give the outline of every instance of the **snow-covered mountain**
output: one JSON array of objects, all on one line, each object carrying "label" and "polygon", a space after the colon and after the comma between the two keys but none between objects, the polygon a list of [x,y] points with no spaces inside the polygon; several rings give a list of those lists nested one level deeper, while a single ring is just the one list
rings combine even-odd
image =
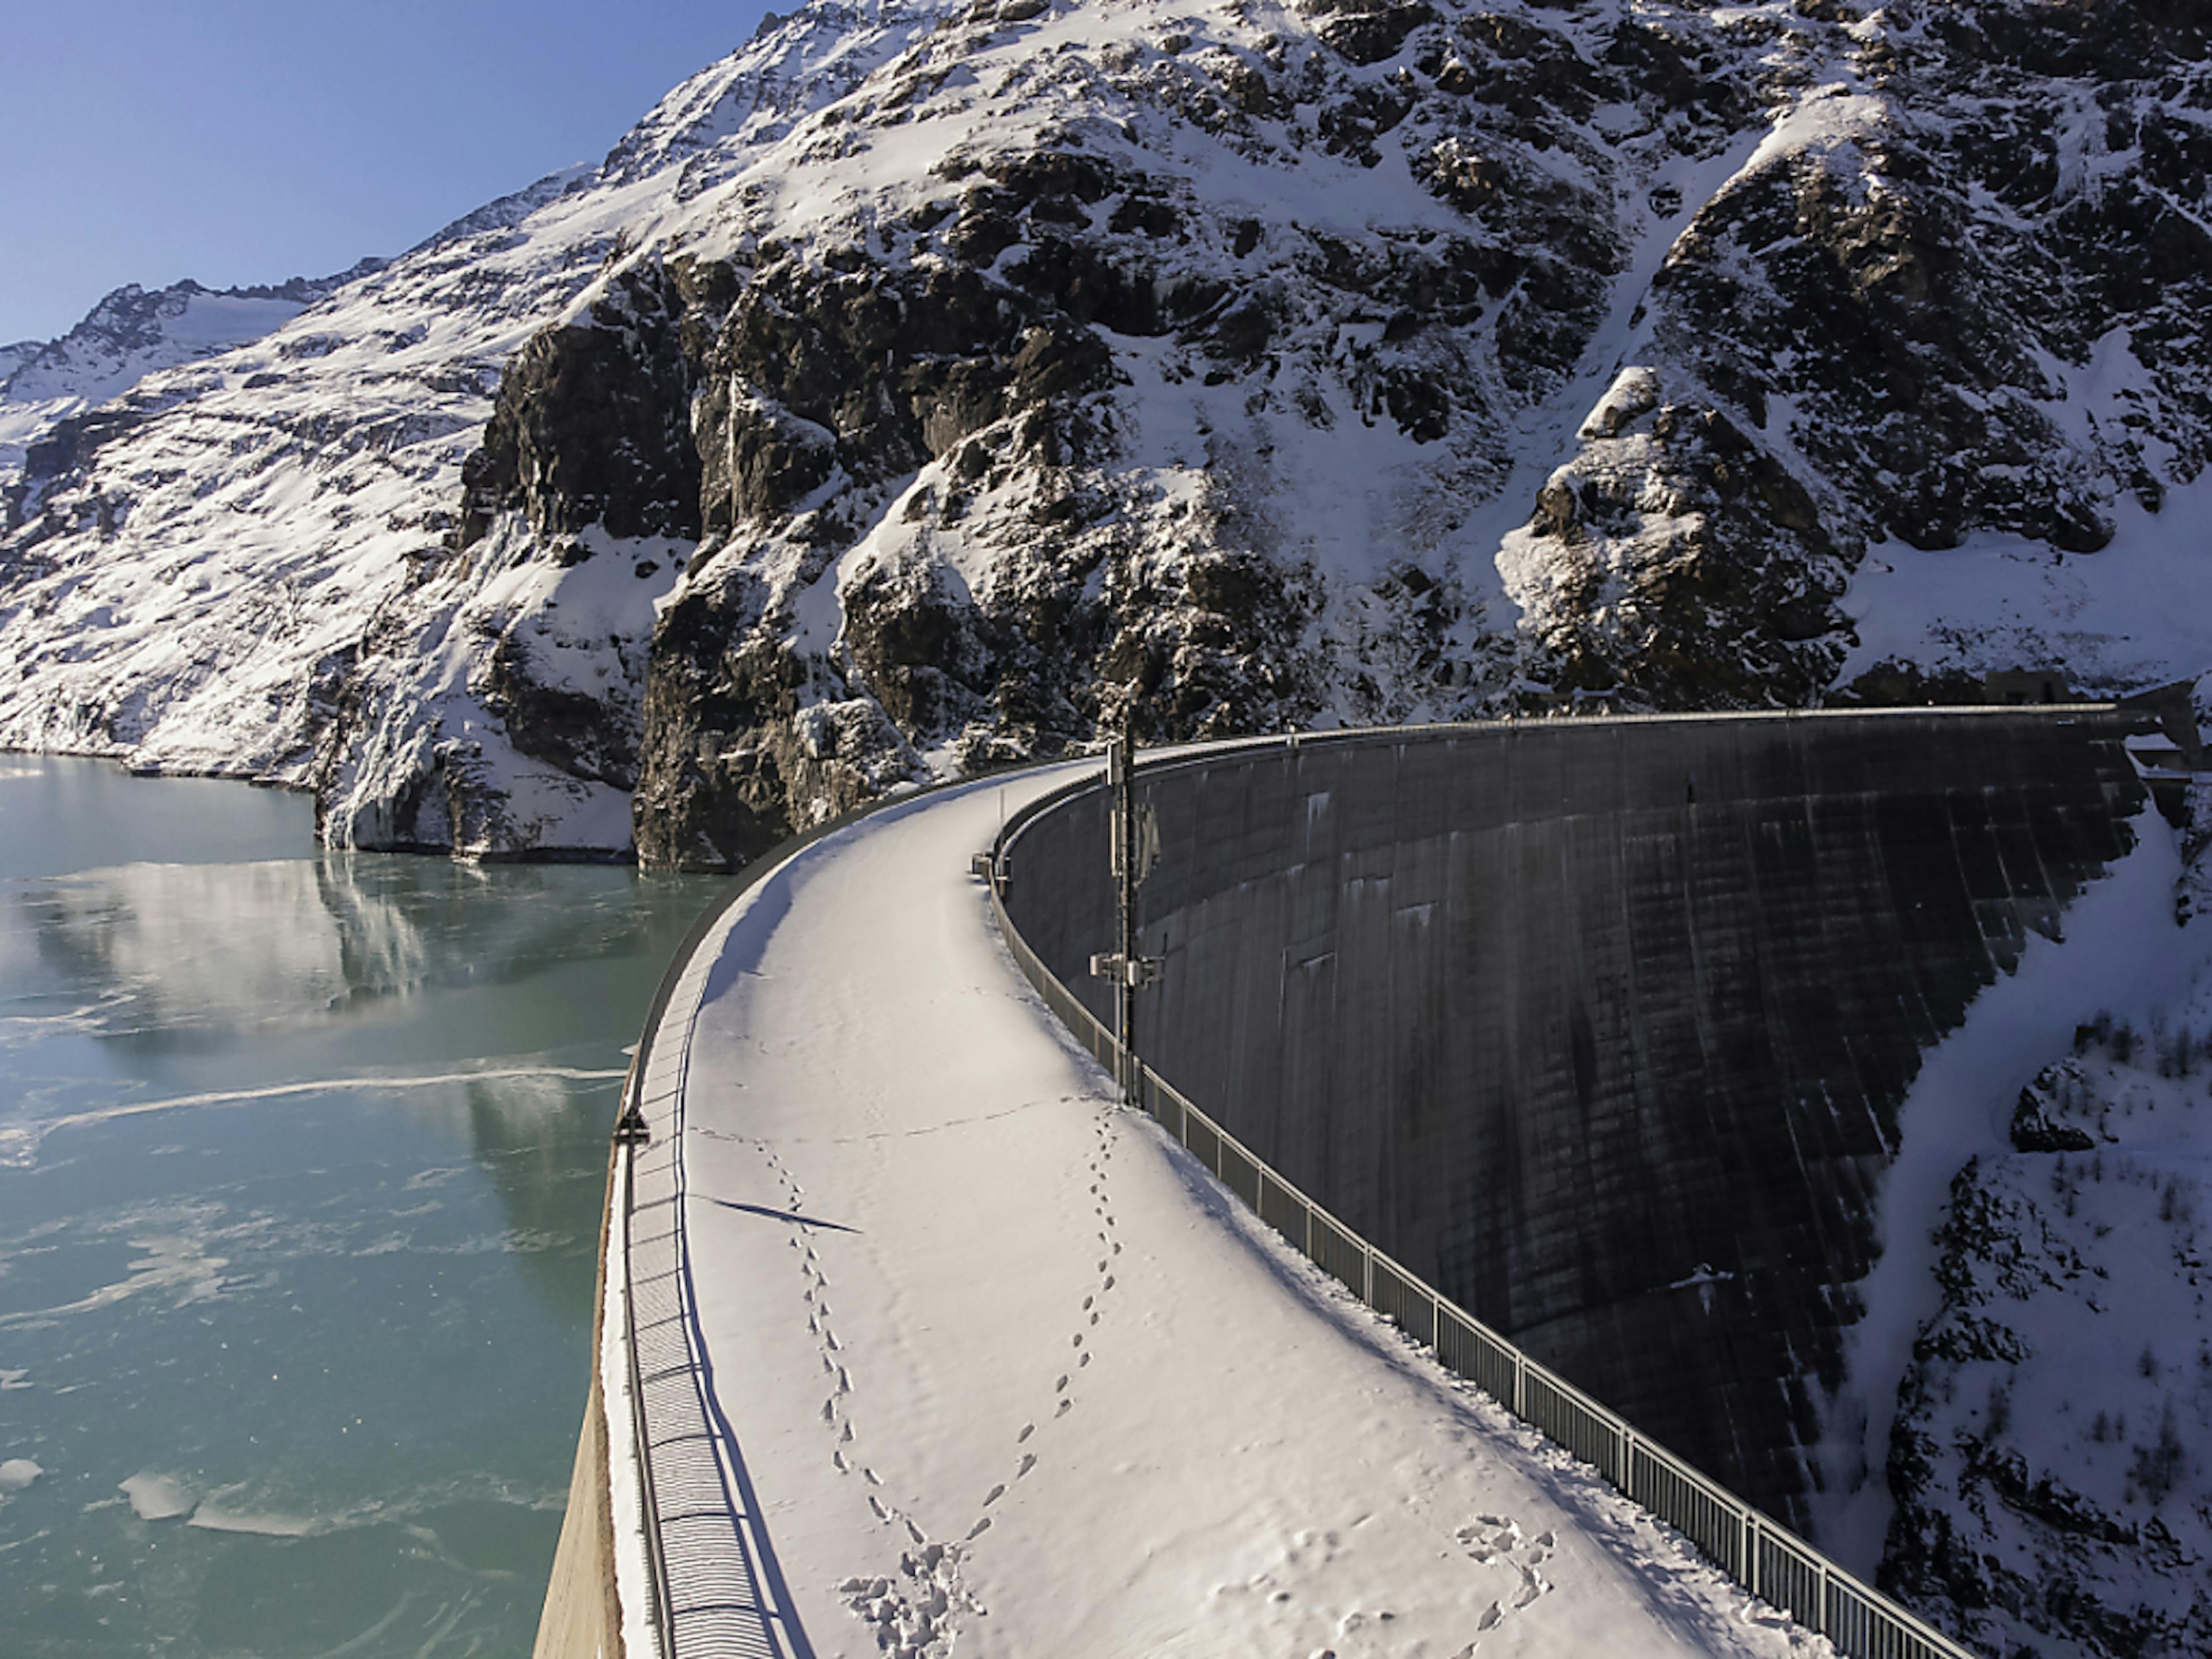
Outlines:
[{"label": "snow-covered mountain", "polygon": [[1599,694],[1632,705],[1738,704],[1954,693],[1992,668],[2057,665],[2094,690],[2175,677],[2212,658],[2200,564],[2212,383],[2204,341],[2212,115],[2203,7],[2091,8],[2035,0],[1927,5],[1579,3],[1479,9],[1439,0],[945,4],[811,5],[672,92],[596,170],[464,224],[236,351],[167,370],[59,427],[17,488],[0,555],[0,740],[314,786],[335,842],[523,855],[639,848],[652,862],[723,865],[894,780],[1078,742],[1126,718],[1151,736],[1464,713]]},{"label": "snow-covered mountain", "polygon": [[373,258],[337,276],[320,279],[294,278],[283,284],[210,290],[188,279],[151,292],[130,284],[106,295],[68,333],[50,342],[26,342],[0,349],[0,485],[11,481],[24,465],[27,447],[52,425],[70,415],[120,395],[152,373],[222,353],[271,331],[347,282],[380,267]]},{"label": "snow-covered mountain", "polygon": [[[2197,676],[2212,659],[2212,3],[2039,0],[817,0],[672,91],[605,160],[492,204],[234,349],[175,362],[54,422],[10,484],[0,547],[0,743],[312,787],[332,843],[721,867],[894,782],[1083,744],[1127,721],[1148,738],[1567,706],[1686,707],[1976,696],[1990,671],[2049,668],[2098,693]],[[1937,1342],[1907,1394],[1893,1571],[1973,1628],[2012,1639],[2065,1626],[2051,1603],[1984,1626],[1973,1574],[1922,1549],[1922,1518],[1969,1490],[2011,1584],[2056,1582],[1969,1413],[1987,1393],[1970,1348]],[[2033,1178],[1984,1169],[1991,1207],[2026,1203]],[[2128,1447],[2160,1445],[2144,1407],[2130,1407]],[[1959,1309],[1987,1273],[1960,1258]]]}]

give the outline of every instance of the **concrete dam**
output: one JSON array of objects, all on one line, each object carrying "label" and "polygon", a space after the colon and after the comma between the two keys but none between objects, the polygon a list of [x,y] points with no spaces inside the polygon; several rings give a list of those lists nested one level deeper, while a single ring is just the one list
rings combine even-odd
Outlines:
[{"label": "concrete dam", "polygon": [[[2147,721],[2106,708],[1523,723],[1305,738],[1141,763],[1133,787],[1141,850],[1158,849],[1137,891],[1137,948],[1162,967],[1134,998],[1136,1050],[1160,1075],[1350,1227],[1534,1356],[1771,1515],[1804,1529],[1820,1397],[1840,1378],[1844,1337],[1877,1249],[1875,1198],[1899,1144],[1899,1111],[1926,1048],[1960,1024],[1975,994],[2015,965],[2032,933],[2057,936],[2067,903],[2130,847],[2146,795],[2123,741]],[[1108,790],[1094,783],[1043,809],[1009,841],[1003,898],[1015,928],[1062,983],[1109,1023],[1113,993],[1087,966],[1116,943]]]}]

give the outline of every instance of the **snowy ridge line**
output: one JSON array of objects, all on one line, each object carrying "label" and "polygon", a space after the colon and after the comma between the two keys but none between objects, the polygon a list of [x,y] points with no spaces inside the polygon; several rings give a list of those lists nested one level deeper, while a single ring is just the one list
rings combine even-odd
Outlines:
[{"label": "snowy ridge line", "polygon": [[[1007,858],[1024,830],[1066,803],[1106,787],[1102,777],[1082,778],[1032,803],[1010,820],[988,853],[987,876],[994,921],[1023,975],[1080,1044],[1231,1194],[1317,1266],[1479,1389],[1599,1474],[1626,1497],[1673,1528],[1728,1577],[1852,1659],[1980,1659],[1978,1656],[1929,1626],[1523,1352],[1364,1239],[1295,1187],[1132,1053],[1051,972],[1015,928],[1002,900]],[[1212,753],[1334,740],[1386,741],[1466,732],[1464,725],[1290,736],[1224,744]],[[1631,720],[1776,718],[1775,714],[1623,717]],[[2052,705],[2054,711],[2112,713],[2115,705]],[[1158,757],[1143,769],[1157,772],[1199,757]],[[1510,731],[1515,722],[1482,722],[1483,726]]]}]

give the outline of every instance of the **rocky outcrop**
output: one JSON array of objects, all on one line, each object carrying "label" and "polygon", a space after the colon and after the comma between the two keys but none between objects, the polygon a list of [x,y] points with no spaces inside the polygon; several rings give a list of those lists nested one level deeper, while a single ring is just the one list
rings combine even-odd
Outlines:
[{"label": "rocky outcrop", "polygon": [[2173,492],[2194,490],[2212,437],[2203,341],[2207,76],[2203,9],[2058,3],[1487,6],[1420,0],[1196,8],[1164,29],[1114,0],[1061,6],[822,3],[679,87],[596,169],[557,177],[469,218],[240,353],[164,376],[49,439],[13,491],[0,556],[0,738],[313,785],[334,839],[515,856],[586,851],[716,868],[893,783],[1084,745],[1126,726],[1149,738],[1546,708],[1745,706],[1976,696],[1990,670],[2051,669],[2090,692],[2186,672],[2212,638],[2172,605]]},{"label": "rocky outcrop", "polygon": [[690,426],[692,374],[678,335],[685,299],[668,273],[653,265],[623,270],[582,318],[538,333],[507,365],[482,447],[465,464],[459,544],[465,550],[482,538],[498,513],[520,510],[537,540],[550,544],[595,523],[617,537],[698,537],[700,463]]},{"label": "rocky outcrop", "polygon": [[1715,407],[1662,403],[1657,375],[1641,367],[1627,368],[1583,428],[1583,449],[1543,486],[1529,525],[1507,538],[1500,562],[1559,689],[1666,708],[1816,703],[1842,662],[1850,626],[1838,608],[1851,565],[1828,535],[1813,495],[1786,466]]},{"label": "rocky outcrop", "polygon": [[2203,1096],[2209,1012],[2201,997],[2143,1032],[2108,1018],[2079,1033],[2075,1055],[2046,1070],[2023,1095],[2012,1124],[2012,1153],[1973,1161],[1957,1176],[1938,1242],[1942,1310],[1918,1337],[1891,1441],[1887,1481],[1896,1502],[1882,1576],[1892,1592],[1984,1651],[2117,1659],[2212,1647],[2212,1474],[2201,1455],[2212,1425],[2212,1310],[2207,1310],[2203,1223],[2208,1144]]},{"label": "rocky outcrop", "polygon": [[[1615,434],[1588,431],[1530,526],[1516,586],[1538,640],[1565,647],[1569,683],[1613,684],[1663,702],[1680,696],[1663,662],[1670,630],[1647,622],[1653,611],[1694,628],[1708,590],[1682,579],[1684,562],[1735,571],[1736,592],[1691,684],[1733,702],[1760,685],[1778,702],[1817,695],[1856,644],[1833,602],[1869,545],[1950,550],[1976,533],[2003,532],[2058,553],[2094,554],[2112,540],[2124,501],[2155,510],[2169,485],[2197,476],[2210,439],[2201,313],[2212,268],[2203,223],[2202,113],[2212,106],[2202,8],[2111,9],[2004,1],[1977,6],[1799,9],[1801,17],[1740,20],[1792,64],[1800,91],[1753,154],[1691,216],[1653,276],[1645,302],[1651,362],[1668,366],[1670,392],[1758,447],[1747,483],[1699,501],[1692,526],[1680,525],[1681,461],[1621,450]],[[1627,538],[1597,536],[1557,504],[1592,494],[1673,521]],[[1970,674],[2011,665],[1962,629],[1947,644]],[[1848,679],[1878,698],[1896,669],[1861,655]]]}]

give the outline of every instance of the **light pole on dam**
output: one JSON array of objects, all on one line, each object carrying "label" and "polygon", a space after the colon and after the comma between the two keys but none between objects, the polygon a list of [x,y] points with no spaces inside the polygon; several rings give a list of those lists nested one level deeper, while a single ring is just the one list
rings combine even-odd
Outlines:
[{"label": "light pole on dam", "polygon": [[1802,1528],[1820,1393],[1837,1382],[1859,1281],[1875,1256],[1875,1199],[1899,1144],[1898,1111],[1923,1054],[2093,878],[2128,849],[2147,797],[2122,742],[2144,722],[2109,708],[1543,722],[1307,738],[1115,767],[1121,786],[1073,795],[1028,823],[1013,846],[1007,915],[1042,963],[1115,1030],[1141,1020],[1146,1061],[1273,1168],[1404,1267],[1755,1504]]}]

